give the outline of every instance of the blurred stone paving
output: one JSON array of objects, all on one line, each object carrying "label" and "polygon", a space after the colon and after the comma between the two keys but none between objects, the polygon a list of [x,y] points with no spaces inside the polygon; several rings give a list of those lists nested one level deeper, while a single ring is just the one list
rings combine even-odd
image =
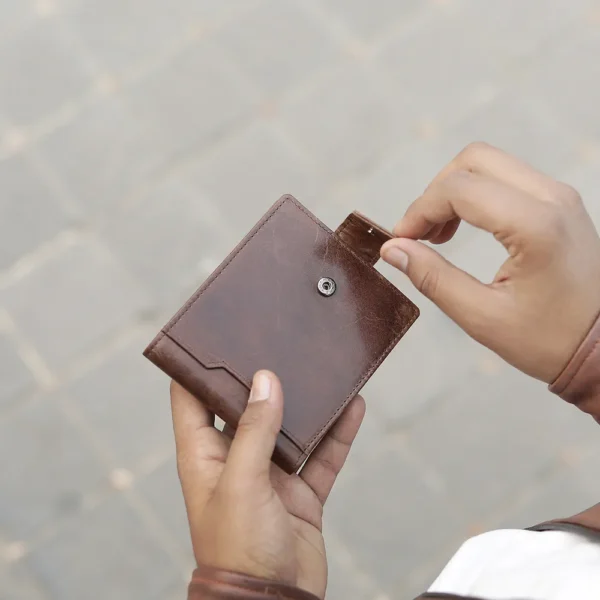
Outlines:
[{"label": "blurred stone paving", "polygon": [[[142,358],[141,351],[154,333],[280,195],[291,192],[333,228],[355,207],[390,227],[442,166],[469,141],[483,139],[515,153],[580,190],[600,225],[600,2],[591,0],[504,0],[171,0],[0,0],[0,599],[5,600],[182,599],[193,562],[175,466],[166,377]],[[588,419],[550,396],[543,385],[525,378],[476,345],[389,269],[380,269],[421,306],[423,315],[364,391],[369,413],[348,465],[325,513],[330,562],[330,599],[380,600],[412,597],[424,589],[464,538],[490,528],[524,526],[585,508],[600,500],[600,430]],[[504,255],[492,240],[466,227],[444,252],[478,277],[490,279]]]}]

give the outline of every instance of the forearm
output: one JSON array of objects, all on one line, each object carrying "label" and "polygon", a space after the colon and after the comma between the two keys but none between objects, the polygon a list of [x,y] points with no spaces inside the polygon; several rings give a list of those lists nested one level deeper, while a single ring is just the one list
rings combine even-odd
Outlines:
[{"label": "forearm", "polygon": [[200,566],[194,573],[189,588],[188,600],[318,600],[314,595],[295,587],[273,581],[261,579],[227,571],[204,566]]}]

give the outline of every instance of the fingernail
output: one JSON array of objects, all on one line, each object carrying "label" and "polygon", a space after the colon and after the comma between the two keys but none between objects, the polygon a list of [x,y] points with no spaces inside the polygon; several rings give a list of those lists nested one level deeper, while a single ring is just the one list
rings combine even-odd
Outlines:
[{"label": "fingernail", "polygon": [[249,402],[265,401],[270,397],[271,389],[271,378],[265,372],[259,372],[254,376],[253,384],[249,399]]},{"label": "fingernail", "polygon": [[391,247],[384,252],[384,258],[387,262],[400,269],[401,271],[406,272],[408,267],[408,262],[409,258],[407,254],[402,250],[396,247]]}]

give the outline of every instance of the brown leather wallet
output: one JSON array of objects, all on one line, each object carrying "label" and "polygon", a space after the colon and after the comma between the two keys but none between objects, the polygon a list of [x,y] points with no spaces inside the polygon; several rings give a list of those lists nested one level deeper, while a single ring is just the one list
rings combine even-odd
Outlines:
[{"label": "brown leather wallet", "polygon": [[234,429],[245,408],[253,375],[258,369],[268,369],[280,376],[285,396],[284,417],[273,460],[288,473],[296,472],[334,423],[344,408],[359,391],[417,318],[419,309],[374,268],[382,244],[393,236],[359,213],[352,213],[334,233],[322,223],[292,196],[286,195],[278,201],[162,330],[144,352],[145,356],[204,403],[213,412]]}]

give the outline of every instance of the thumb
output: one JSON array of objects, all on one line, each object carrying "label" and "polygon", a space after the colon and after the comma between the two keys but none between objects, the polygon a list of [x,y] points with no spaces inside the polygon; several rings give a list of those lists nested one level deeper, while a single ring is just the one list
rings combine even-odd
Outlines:
[{"label": "thumb", "polygon": [[405,273],[418,290],[428,298],[470,335],[475,338],[484,337],[486,327],[490,325],[498,311],[498,299],[496,291],[450,263],[432,248],[418,241],[402,238],[398,238],[389,241],[382,247],[381,254],[384,260]]},{"label": "thumb", "polygon": [[271,459],[282,423],[283,415],[283,397],[280,383],[275,375],[267,371],[260,371],[255,374],[247,406],[239,422],[230,450],[225,469],[224,475],[238,482],[242,480],[250,481],[269,476]]}]

